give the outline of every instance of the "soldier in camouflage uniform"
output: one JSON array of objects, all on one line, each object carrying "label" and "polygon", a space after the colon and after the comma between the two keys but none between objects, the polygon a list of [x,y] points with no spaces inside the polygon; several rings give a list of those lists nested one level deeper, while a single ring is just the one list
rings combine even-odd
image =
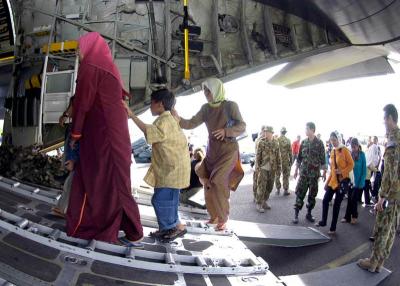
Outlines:
[{"label": "soldier in camouflage uniform", "polygon": [[292,159],[291,141],[284,135],[288,132],[284,126],[281,130],[281,135],[278,139],[279,146],[281,157],[282,172],[278,174],[277,172],[276,177],[275,183],[277,190],[276,192],[278,196],[280,194],[281,184],[280,179],[281,173],[282,173],[283,177],[283,183],[284,195],[290,195],[289,190],[288,192],[289,186],[289,180],[291,167],[293,158]]},{"label": "soldier in camouflage uniform", "polygon": [[394,105],[390,104],[384,107],[384,120],[388,136],[388,140],[384,156],[385,168],[382,180],[381,189],[379,195],[379,200],[375,207],[377,212],[374,230],[374,242],[372,252],[370,258],[362,259],[358,260],[358,265],[362,268],[371,272],[380,272],[384,262],[389,256],[392,248],[400,218],[400,131],[397,125],[398,118],[398,114]]},{"label": "soldier in camouflage uniform", "polygon": [[257,167],[259,171],[257,183],[257,197],[256,201],[259,212],[264,212],[264,209],[270,209],[270,206],[266,203],[273,188],[276,173],[280,173],[281,165],[279,147],[277,140],[273,139],[273,128],[267,125],[265,132],[265,139],[260,141],[257,149],[256,160]]},{"label": "soldier in camouflage uniform", "polygon": [[[253,176],[253,194],[254,202],[256,202],[257,194],[257,182],[259,171],[257,167],[257,162],[255,162]],[[264,140],[265,138],[265,134],[266,126],[263,125],[259,136],[256,140],[255,143],[255,154],[257,154],[257,150],[260,140]]]},{"label": "soldier in camouflage uniform", "polygon": [[307,220],[311,222],[315,222],[315,219],[311,213],[315,205],[315,201],[318,191],[318,182],[320,175],[320,170],[323,169],[323,181],[326,181],[326,172],[327,168],[325,158],[325,151],[323,142],[315,136],[315,124],[311,122],[306,124],[306,132],[307,138],[301,143],[294,176],[295,180],[297,178],[299,169],[300,169],[300,177],[297,183],[296,190],[296,201],[294,206],[295,212],[293,223],[297,224],[299,211],[302,209],[307,191],[309,190],[307,207],[308,211],[306,217]]}]

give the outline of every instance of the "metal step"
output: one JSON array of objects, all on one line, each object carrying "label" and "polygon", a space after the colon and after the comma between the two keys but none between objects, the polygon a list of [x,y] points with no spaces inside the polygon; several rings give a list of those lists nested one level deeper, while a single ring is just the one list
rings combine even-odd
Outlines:
[{"label": "metal step", "polygon": [[385,268],[384,267],[380,273],[371,273],[362,269],[355,263],[351,263],[343,266],[332,269],[296,275],[282,276],[279,278],[288,286],[296,286],[301,285],[314,286],[318,286],[322,285],[327,286],[345,286],[349,285],[356,286],[372,286],[377,285],[390,275],[392,272]]},{"label": "metal step", "polygon": [[[0,209],[0,228],[6,232],[13,233],[29,241],[78,256],[82,259],[90,259],[130,267],[168,272],[176,272],[185,274],[208,275],[265,275],[269,268],[268,264],[261,258],[256,256],[242,243],[235,237],[217,237],[189,235],[167,244],[161,244],[156,242],[146,243],[144,249],[135,249],[94,240],[90,241],[69,237],[63,232],[35,223],[28,221],[28,224],[24,224],[24,228],[17,226],[22,218],[4,211]],[[175,254],[179,251],[184,251],[189,254]],[[226,249],[233,249],[237,250],[228,253]],[[156,246],[156,250],[149,250],[145,249],[152,249]],[[168,250],[174,249],[174,253]],[[208,238],[207,242],[204,238]]]},{"label": "metal step", "polygon": [[[228,224],[228,229],[224,231],[216,231],[213,225],[206,224],[204,216],[190,212],[180,211],[180,219],[187,224],[187,229],[189,233],[196,234],[203,234],[223,236],[231,236],[234,232],[241,240],[273,246],[288,247],[301,247],[329,242],[330,238],[313,228],[307,227],[278,225],[268,224],[262,224],[240,221],[230,220]],[[37,188],[32,192],[33,187],[22,184],[13,180],[3,178],[0,182],[0,188],[3,188],[9,192],[14,192],[21,195],[46,202],[53,206],[57,200],[50,198],[58,195]],[[141,217],[142,225],[147,227],[158,228],[157,219],[154,210],[152,206],[138,204]]]},{"label": "metal step", "polygon": [[[42,186],[37,186],[33,184],[22,182],[12,179],[0,176],[0,185],[3,189],[23,195],[28,197],[33,198],[55,205],[60,197],[62,192],[61,190],[51,188],[47,188]],[[182,205],[182,203],[179,207],[179,211],[187,213],[192,213],[198,216],[206,216],[208,215],[206,210],[187,205]],[[138,204],[141,204],[151,206],[151,197],[147,196],[146,197],[147,193],[141,197],[135,198]]]},{"label": "metal step", "polygon": [[288,247],[300,247],[307,246],[329,242],[332,239],[314,228],[308,227],[265,224],[255,223],[242,221],[230,220],[229,223],[229,228],[242,240],[271,246]]},{"label": "metal step", "polygon": [[49,191],[44,190],[40,188],[21,183],[15,180],[10,179],[6,178],[0,176],[0,187],[5,190],[19,194],[27,197],[36,199],[45,202],[52,204],[56,204],[60,196],[61,192],[57,193]]},{"label": "metal step", "polygon": [[0,285],[3,286],[15,286],[15,285],[11,283],[4,279],[0,278]]},{"label": "metal step", "polygon": [[[244,241],[254,242],[270,246],[289,247],[300,247],[324,243],[328,242],[332,239],[315,229],[310,227],[292,226],[267,224],[263,224],[241,221],[229,220],[228,225],[228,229],[224,231],[216,231],[213,225],[207,224],[204,221],[192,220],[188,217],[183,216],[181,220],[187,224],[187,229],[189,233],[195,233],[219,235],[230,235],[234,234]],[[139,212],[140,210],[143,225],[151,227],[157,227],[157,221],[156,216],[152,207],[141,205],[139,205]]]}]

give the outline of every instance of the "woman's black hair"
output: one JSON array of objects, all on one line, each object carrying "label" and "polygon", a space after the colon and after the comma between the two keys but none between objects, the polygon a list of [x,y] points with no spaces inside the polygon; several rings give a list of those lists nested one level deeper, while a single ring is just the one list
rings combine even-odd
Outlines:
[{"label": "woman's black hair", "polygon": [[351,142],[351,146],[360,146],[359,142],[357,138],[352,138]]},{"label": "woman's black hair", "polygon": [[335,132],[331,132],[330,137],[334,137],[334,138],[338,139],[337,133]]},{"label": "woman's black hair", "polygon": [[176,102],[175,96],[172,92],[167,89],[160,89],[156,91],[154,91],[151,95],[151,100],[157,102],[162,102],[163,106],[166,111],[170,111],[174,106]]}]

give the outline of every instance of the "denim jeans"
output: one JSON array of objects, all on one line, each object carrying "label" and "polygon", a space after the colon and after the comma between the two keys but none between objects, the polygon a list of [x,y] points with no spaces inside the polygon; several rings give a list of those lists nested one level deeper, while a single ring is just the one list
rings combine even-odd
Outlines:
[{"label": "denim jeans", "polygon": [[178,211],[180,190],[171,188],[155,188],[153,196],[151,201],[154,208],[159,226],[160,231],[171,229],[175,227],[179,222]]}]

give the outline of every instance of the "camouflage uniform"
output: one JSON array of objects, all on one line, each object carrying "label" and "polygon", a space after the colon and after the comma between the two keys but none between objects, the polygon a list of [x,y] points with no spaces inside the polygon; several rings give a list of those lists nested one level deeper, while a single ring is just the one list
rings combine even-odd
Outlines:
[{"label": "camouflage uniform", "polygon": [[282,172],[277,173],[276,176],[275,184],[278,191],[278,193],[281,188],[280,175],[283,174],[283,188],[286,194],[289,188],[289,181],[290,173],[292,162],[293,157],[292,159],[291,143],[289,139],[283,135],[281,135],[278,139],[279,147],[281,156]]},{"label": "camouflage uniform", "polygon": [[309,212],[314,208],[315,204],[315,199],[317,195],[318,191],[318,181],[320,176],[320,172],[321,168],[326,170],[325,154],[324,143],[316,137],[311,142],[308,138],[302,141],[300,148],[299,154],[297,160],[297,165],[300,170],[300,176],[295,190],[296,196],[295,209],[301,210],[303,206],[305,197],[308,190],[309,189],[308,201],[307,206]]},{"label": "camouflage uniform", "polygon": [[398,226],[400,218],[400,130],[397,128],[388,135],[388,141],[384,156],[385,164],[385,170],[382,181],[381,189],[379,195],[382,198],[386,198],[389,202],[388,207],[381,212],[377,213],[374,229],[374,235],[375,239],[370,260],[372,265],[373,263],[380,264],[389,257],[390,253],[396,234],[396,229]]},{"label": "camouflage uniform", "polygon": [[280,158],[279,145],[277,141],[273,139],[269,140],[265,139],[260,141],[258,147],[256,157],[256,162],[259,172],[257,183],[257,204],[264,205],[268,199],[273,187],[276,173],[280,173],[281,167],[281,162]]},{"label": "camouflage uniform", "polygon": [[[256,161],[254,166],[253,179],[253,196],[255,201],[256,201],[257,195],[257,183],[259,171],[257,164],[257,161]],[[260,140],[262,140],[265,138],[260,137],[256,139],[255,144],[255,154],[257,154],[257,151]]]}]

